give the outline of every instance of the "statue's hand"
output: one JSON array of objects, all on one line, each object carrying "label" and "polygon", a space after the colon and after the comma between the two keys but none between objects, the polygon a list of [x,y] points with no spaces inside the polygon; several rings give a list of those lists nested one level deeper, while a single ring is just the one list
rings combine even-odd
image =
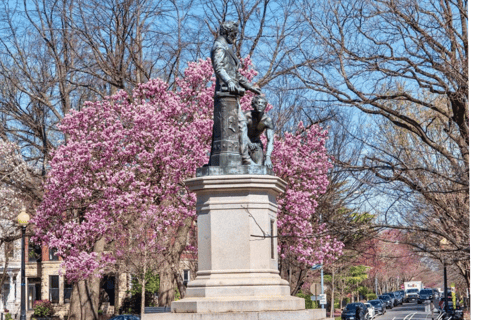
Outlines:
[{"label": "statue's hand", "polygon": [[235,83],[233,81],[229,81],[228,84],[228,89],[230,93],[232,93],[236,92],[237,89]]},{"label": "statue's hand", "polygon": [[257,150],[258,146],[255,144],[250,142],[250,143],[247,144],[248,147],[250,151],[254,151]]},{"label": "statue's hand", "polygon": [[264,165],[269,168],[272,169],[273,167],[270,157],[271,156],[266,156]]},{"label": "statue's hand", "polygon": [[252,87],[250,90],[253,92],[258,95],[261,95],[262,93],[261,89],[258,87]]}]

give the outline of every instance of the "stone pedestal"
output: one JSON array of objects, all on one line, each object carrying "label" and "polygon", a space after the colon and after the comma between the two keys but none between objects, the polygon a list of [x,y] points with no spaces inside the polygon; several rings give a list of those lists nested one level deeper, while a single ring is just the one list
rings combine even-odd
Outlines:
[{"label": "stone pedestal", "polygon": [[287,311],[274,311],[252,312],[242,312],[220,313],[170,313],[150,314],[146,314],[141,319],[150,320],[326,320],[326,313],[325,309],[311,309],[307,310]]},{"label": "stone pedestal", "polygon": [[197,194],[198,255],[199,259],[197,278],[188,285],[185,298],[171,304],[172,313],[193,313],[204,314],[279,311],[303,311],[305,307],[304,299],[290,296],[290,289],[287,281],[280,279],[278,268],[276,228],[276,215],[277,209],[276,196],[285,189],[285,181],[270,175],[226,175],[224,176],[206,176],[185,181],[189,189]]},{"label": "stone pedestal", "polygon": [[285,190],[285,182],[272,175],[260,174],[254,175],[250,174],[234,175],[223,175],[202,176],[185,181],[188,188],[197,194],[198,258],[199,256],[197,278],[193,281],[189,282],[184,299],[171,303],[171,313],[145,314],[145,320],[283,320],[317,320],[325,318],[325,310],[305,310],[305,299],[290,296],[290,289],[287,281],[281,279],[278,270],[276,216],[277,209],[276,196]]}]

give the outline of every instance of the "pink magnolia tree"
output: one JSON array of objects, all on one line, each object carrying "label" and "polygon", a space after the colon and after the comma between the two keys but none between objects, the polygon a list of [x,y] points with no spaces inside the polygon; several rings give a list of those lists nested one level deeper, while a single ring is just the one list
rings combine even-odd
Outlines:
[{"label": "pink magnolia tree", "polygon": [[[105,273],[118,261],[132,254],[155,250],[164,257],[169,266],[179,264],[180,255],[187,245],[188,234],[195,216],[195,196],[185,188],[183,181],[194,176],[195,170],[207,162],[213,122],[213,70],[209,60],[189,64],[182,78],[176,81],[176,90],[170,90],[168,84],[158,79],[139,85],[130,96],[122,90],[102,101],[86,103],[82,111],[72,111],[61,123],[60,128],[68,138],[65,144],[57,149],[50,164],[51,168],[45,185],[46,193],[33,221],[37,228],[37,239],[55,248],[63,260],[66,276],[70,281],[95,283],[95,279]],[[318,204],[316,197],[323,192],[328,183],[326,173],[330,166],[324,145],[327,133],[315,125],[307,129],[300,124],[298,132],[276,138],[275,150],[272,156],[276,174],[288,182],[287,192],[279,198],[279,214],[278,227],[281,238],[280,245],[281,258],[293,257],[306,268],[314,264],[330,261],[341,253],[341,243],[321,234],[325,226],[313,223],[312,217]],[[251,80],[256,74],[249,59],[245,59],[242,73]],[[138,237],[133,246],[128,245],[129,237],[148,230],[148,237]],[[248,94],[240,100],[244,109],[249,109],[252,95]],[[173,270],[168,276],[176,277]]]},{"label": "pink magnolia tree", "polygon": [[325,193],[328,183],[327,172],[332,166],[325,147],[325,141],[328,132],[317,125],[307,128],[300,122],[295,133],[287,133],[281,138],[277,138],[272,156],[275,174],[287,182],[287,189],[278,199],[279,208],[278,213],[278,226],[280,269],[283,278],[289,280],[292,294],[296,294],[302,286],[310,268],[315,265],[320,264],[324,265],[334,261],[342,253],[343,243],[330,236],[327,232],[325,224],[321,222],[317,215],[320,195]]},{"label": "pink magnolia tree", "polygon": [[[137,252],[141,255],[147,247],[170,259],[169,266],[177,264],[185,243],[180,235],[187,232],[195,216],[195,197],[184,188],[183,181],[194,175],[195,169],[207,162],[206,146],[211,135],[213,100],[213,89],[210,84],[213,71],[208,60],[190,66],[185,72],[185,77],[177,82],[178,91],[169,90],[169,85],[158,79],[139,85],[130,96],[122,91],[101,101],[86,103],[81,111],[71,113],[64,118],[60,127],[68,138],[67,143],[57,149],[50,164],[51,168],[45,187],[46,193],[33,221],[37,225],[37,239],[57,249],[57,254],[63,257],[63,266],[68,280],[77,284],[80,300],[83,292],[97,292],[101,275],[113,268],[116,262]],[[134,246],[125,245],[124,239],[148,231],[152,234],[142,243],[136,240]],[[98,300],[91,304],[79,301],[78,305],[93,305],[91,313],[96,313]],[[77,312],[72,301],[73,313]],[[143,229],[135,229],[138,224]]]}]

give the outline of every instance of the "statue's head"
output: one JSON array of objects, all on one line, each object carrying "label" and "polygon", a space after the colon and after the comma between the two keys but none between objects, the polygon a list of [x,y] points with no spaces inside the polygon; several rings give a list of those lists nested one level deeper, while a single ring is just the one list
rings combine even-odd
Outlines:
[{"label": "statue's head", "polygon": [[226,38],[226,39],[229,44],[233,44],[235,42],[238,31],[239,23],[239,21],[234,22],[232,21],[226,21],[220,24],[220,35]]},{"label": "statue's head", "polygon": [[252,100],[251,104],[255,111],[256,110],[258,112],[263,113],[268,103],[266,97],[262,95],[256,95]]}]

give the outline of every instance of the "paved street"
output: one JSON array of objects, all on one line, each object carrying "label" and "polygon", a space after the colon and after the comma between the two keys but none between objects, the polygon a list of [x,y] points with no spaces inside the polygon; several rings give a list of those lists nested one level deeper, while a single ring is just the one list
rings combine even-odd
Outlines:
[{"label": "paved street", "polygon": [[[384,315],[375,317],[375,320],[425,320],[425,319],[429,320],[431,319],[430,315],[425,312],[425,305],[421,304],[413,303],[405,303],[402,305],[396,307],[392,309],[388,309]],[[438,312],[434,315],[438,316]]]}]

